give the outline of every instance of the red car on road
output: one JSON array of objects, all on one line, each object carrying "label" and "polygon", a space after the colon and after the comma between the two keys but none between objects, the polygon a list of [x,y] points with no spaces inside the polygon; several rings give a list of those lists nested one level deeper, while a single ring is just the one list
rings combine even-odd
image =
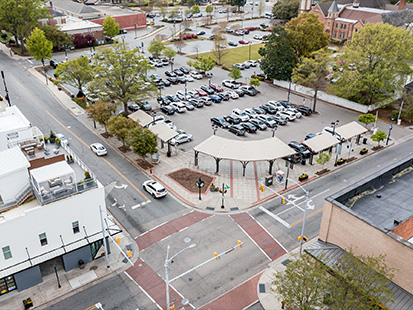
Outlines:
[{"label": "red car on road", "polygon": [[245,45],[249,43],[248,41],[244,40],[239,40],[239,42],[238,40],[239,44],[244,44]]}]

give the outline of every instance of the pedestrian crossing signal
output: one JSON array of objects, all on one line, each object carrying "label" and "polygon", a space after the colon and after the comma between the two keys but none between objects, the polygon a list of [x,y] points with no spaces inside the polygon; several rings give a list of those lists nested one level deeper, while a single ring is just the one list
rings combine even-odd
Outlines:
[{"label": "pedestrian crossing signal", "polygon": [[263,192],[265,192],[265,186],[263,185],[261,185],[259,189]]},{"label": "pedestrian crossing signal", "polygon": [[218,254],[217,252],[213,252],[213,256],[215,257],[215,260],[219,259],[217,258]]}]

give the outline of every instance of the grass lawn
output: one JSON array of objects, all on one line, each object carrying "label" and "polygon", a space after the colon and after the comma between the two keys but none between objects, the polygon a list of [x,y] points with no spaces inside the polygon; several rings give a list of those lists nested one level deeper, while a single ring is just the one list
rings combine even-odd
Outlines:
[{"label": "grass lawn", "polygon": [[[249,59],[249,46],[247,45],[237,47],[235,48],[227,49],[227,54],[222,57],[221,61],[225,67],[230,68],[236,63],[241,63]],[[251,44],[251,60],[257,60],[263,57],[258,54],[259,47],[264,47],[264,44]],[[200,53],[199,56],[207,57],[210,56],[216,60],[212,52],[207,52],[205,53]],[[196,55],[191,55],[190,58],[196,58]]]}]

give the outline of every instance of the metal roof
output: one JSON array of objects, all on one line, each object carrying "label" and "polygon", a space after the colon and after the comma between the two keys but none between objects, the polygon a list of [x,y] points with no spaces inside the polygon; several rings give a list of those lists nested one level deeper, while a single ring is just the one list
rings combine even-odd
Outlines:
[{"label": "metal roof", "polygon": [[307,146],[316,153],[318,153],[331,147],[339,143],[338,139],[336,138],[332,135],[328,133],[323,133],[321,134],[316,136],[310,139],[303,141],[303,144]]},{"label": "metal roof", "polygon": [[166,125],[162,123],[159,123],[149,128],[150,132],[151,131],[159,137],[162,141],[167,142],[171,139],[178,135],[178,133],[174,130],[171,129]]},{"label": "metal roof", "polygon": [[22,152],[19,147],[18,148],[17,146],[10,149],[7,149],[3,151],[0,151],[0,176],[5,176],[16,171],[21,169],[30,167],[30,163]]},{"label": "metal roof", "polygon": [[289,156],[296,153],[296,152],[278,138],[274,137],[261,140],[251,141],[243,141],[227,139],[216,135],[213,135],[194,147],[195,151],[217,158],[241,161],[259,161],[272,160]]},{"label": "metal roof", "polygon": [[354,121],[352,122],[336,128],[335,131],[343,138],[347,140],[351,138],[364,133],[368,131],[368,129],[367,129],[358,123]]},{"label": "metal roof", "polygon": [[128,115],[129,118],[137,122],[143,127],[147,126],[148,125],[153,122],[153,117],[149,115],[146,112],[139,110],[135,112]]},{"label": "metal roof", "polygon": [[[350,254],[341,248],[336,245],[318,240],[306,248],[305,251],[306,252],[321,262],[329,267],[334,270],[336,264],[339,259],[345,256]],[[406,310],[413,309],[413,295],[408,292],[393,282],[389,280],[388,288],[392,290],[394,294],[394,303],[387,303],[385,306],[391,309]]]}]

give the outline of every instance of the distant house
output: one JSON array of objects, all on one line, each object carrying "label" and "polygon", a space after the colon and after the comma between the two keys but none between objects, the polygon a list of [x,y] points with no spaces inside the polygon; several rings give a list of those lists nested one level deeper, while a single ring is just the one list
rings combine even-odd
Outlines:
[{"label": "distant house", "polygon": [[87,20],[96,19],[104,17],[104,13],[103,13],[96,9],[91,6],[81,3],[70,0],[53,0],[49,2],[51,7],[65,14],[65,15],[74,17],[80,19]]},{"label": "distant house", "polygon": [[[146,26],[146,15],[143,13],[134,13],[136,14],[124,15],[116,16],[112,16],[117,23],[119,24],[120,29],[135,29],[145,28]],[[98,24],[103,25],[104,19],[105,18],[100,18],[102,19],[96,19],[92,20],[93,23],[97,23]]]}]

